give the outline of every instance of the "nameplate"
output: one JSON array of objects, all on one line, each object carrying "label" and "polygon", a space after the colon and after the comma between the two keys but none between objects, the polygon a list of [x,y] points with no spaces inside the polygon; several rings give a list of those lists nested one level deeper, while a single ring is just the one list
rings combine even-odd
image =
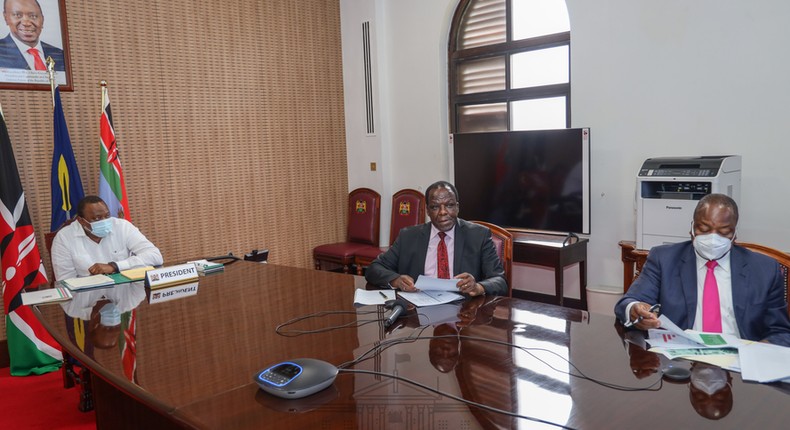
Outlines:
[{"label": "nameplate", "polygon": [[196,295],[198,291],[198,282],[191,282],[191,283],[179,285],[159,289],[150,292],[149,301],[150,304],[160,303],[182,298]]},{"label": "nameplate", "polygon": [[198,272],[194,264],[189,263],[150,270],[146,272],[146,285],[153,289],[179,284],[186,283],[198,279]]}]

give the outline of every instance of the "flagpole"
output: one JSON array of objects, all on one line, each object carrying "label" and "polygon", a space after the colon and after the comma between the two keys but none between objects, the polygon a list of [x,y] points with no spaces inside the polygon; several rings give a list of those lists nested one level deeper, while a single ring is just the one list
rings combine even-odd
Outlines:
[{"label": "flagpole", "polygon": [[55,69],[54,71],[55,62],[51,56],[47,56],[46,62],[47,70],[51,88],[52,104],[54,109],[55,101],[55,90],[56,86],[55,79]]},{"label": "flagpole", "polygon": [[99,84],[102,90],[101,93],[101,106],[100,111],[103,111],[104,109],[105,104],[106,92],[105,90],[107,86],[107,81],[105,80],[101,80]]}]

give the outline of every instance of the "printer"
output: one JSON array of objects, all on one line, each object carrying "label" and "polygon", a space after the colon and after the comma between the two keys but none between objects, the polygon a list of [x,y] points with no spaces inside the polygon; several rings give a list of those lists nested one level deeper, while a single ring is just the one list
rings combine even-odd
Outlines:
[{"label": "printer", "polygon": [[741,174],[742,157],[738,155],[718,156],[648,158],[642,165],[637,176],[636,193],[636,248],[648,250],[657,245],[680,242],[690,239],[689,233],[692,225],[693,213],[698,201],[704,196],[711,193],[725,194],[734,199],[736,203],[740,204]]}]

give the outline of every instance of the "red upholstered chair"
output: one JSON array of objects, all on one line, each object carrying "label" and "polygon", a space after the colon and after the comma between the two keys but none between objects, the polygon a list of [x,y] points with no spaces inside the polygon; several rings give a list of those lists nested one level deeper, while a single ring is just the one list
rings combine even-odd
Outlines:
[{"label": "red upholstered chair", "polygon": [[[402,228],[420,224],[425,222],[426,205],[425,196],[419,191],[412,189],[403,189],[394,194],[392,200],[390,232],[390,246],[394,242]],[[355,256],[355,262],[357,269],[357,274],[362,276],[363,268],[369,265],[382,253],[386,251],[387,247],[374,247],[370,246],[358,250]]]},{"label": "red upholstered chair", "polygon": [[348,209],[347,242],[320,245],[314,248],[313,253],[316,269],[320,270],[322,261],[330,262],[342,265],[344,273],[349,273],[349,266],[353,263],[356,251],[363,248],[372,246],[377,248],[379,244],[380,212],[380,195],[373,190],[366,188],[359,188],[349,192]]},{"label": "red upholstered chair", "polygon": [[512,266],[513,244],[513,237],[511,233],[497,225],[481,221],[473,221],[474,223],[485,226],[491,230],[492,235],[492,239],[504,268],[506,281],[508,285],[508,296],[512,296]]}]

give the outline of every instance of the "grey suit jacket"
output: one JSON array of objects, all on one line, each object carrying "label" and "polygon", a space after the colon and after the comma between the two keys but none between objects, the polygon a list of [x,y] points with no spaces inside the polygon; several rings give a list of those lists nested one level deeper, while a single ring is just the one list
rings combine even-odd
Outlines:
[{"label": "grey suit jacket", "polygon": [[[736,245],[731,249],[730,262],[734,312],[741,338],[758,341],[764,339],[776,344],[790,346],[790,321],[785,300],[783,279],[778,264],[774,259]],[[621,321],[626,321],[625,310],[627,305],[635,300],[651,304],[662,303],[661,312],[684,330],[692,327],[696,316],[697,296],[697,273],[695,252],[691,240],[682,243],[659,246],[651,249],[642,271],[624,296],[615,306],[615,313]]]},{"label": "grey suit jacket", "polygon": [[[469,273],[481,284],[488,295],[506,295],[508,290],[507,283],[504,277],[504,270],[492,240],[490,230],[485,227],[459,219],[455,229],[453,266],[455,274]],[[402,229],[392,246],[369,266],[365,276],[367,281],[372,284],[382,286],[387,284],[402,274],[408,275],[416,280],[418,276],[423,273],[431,228],[430,222]]]}]

